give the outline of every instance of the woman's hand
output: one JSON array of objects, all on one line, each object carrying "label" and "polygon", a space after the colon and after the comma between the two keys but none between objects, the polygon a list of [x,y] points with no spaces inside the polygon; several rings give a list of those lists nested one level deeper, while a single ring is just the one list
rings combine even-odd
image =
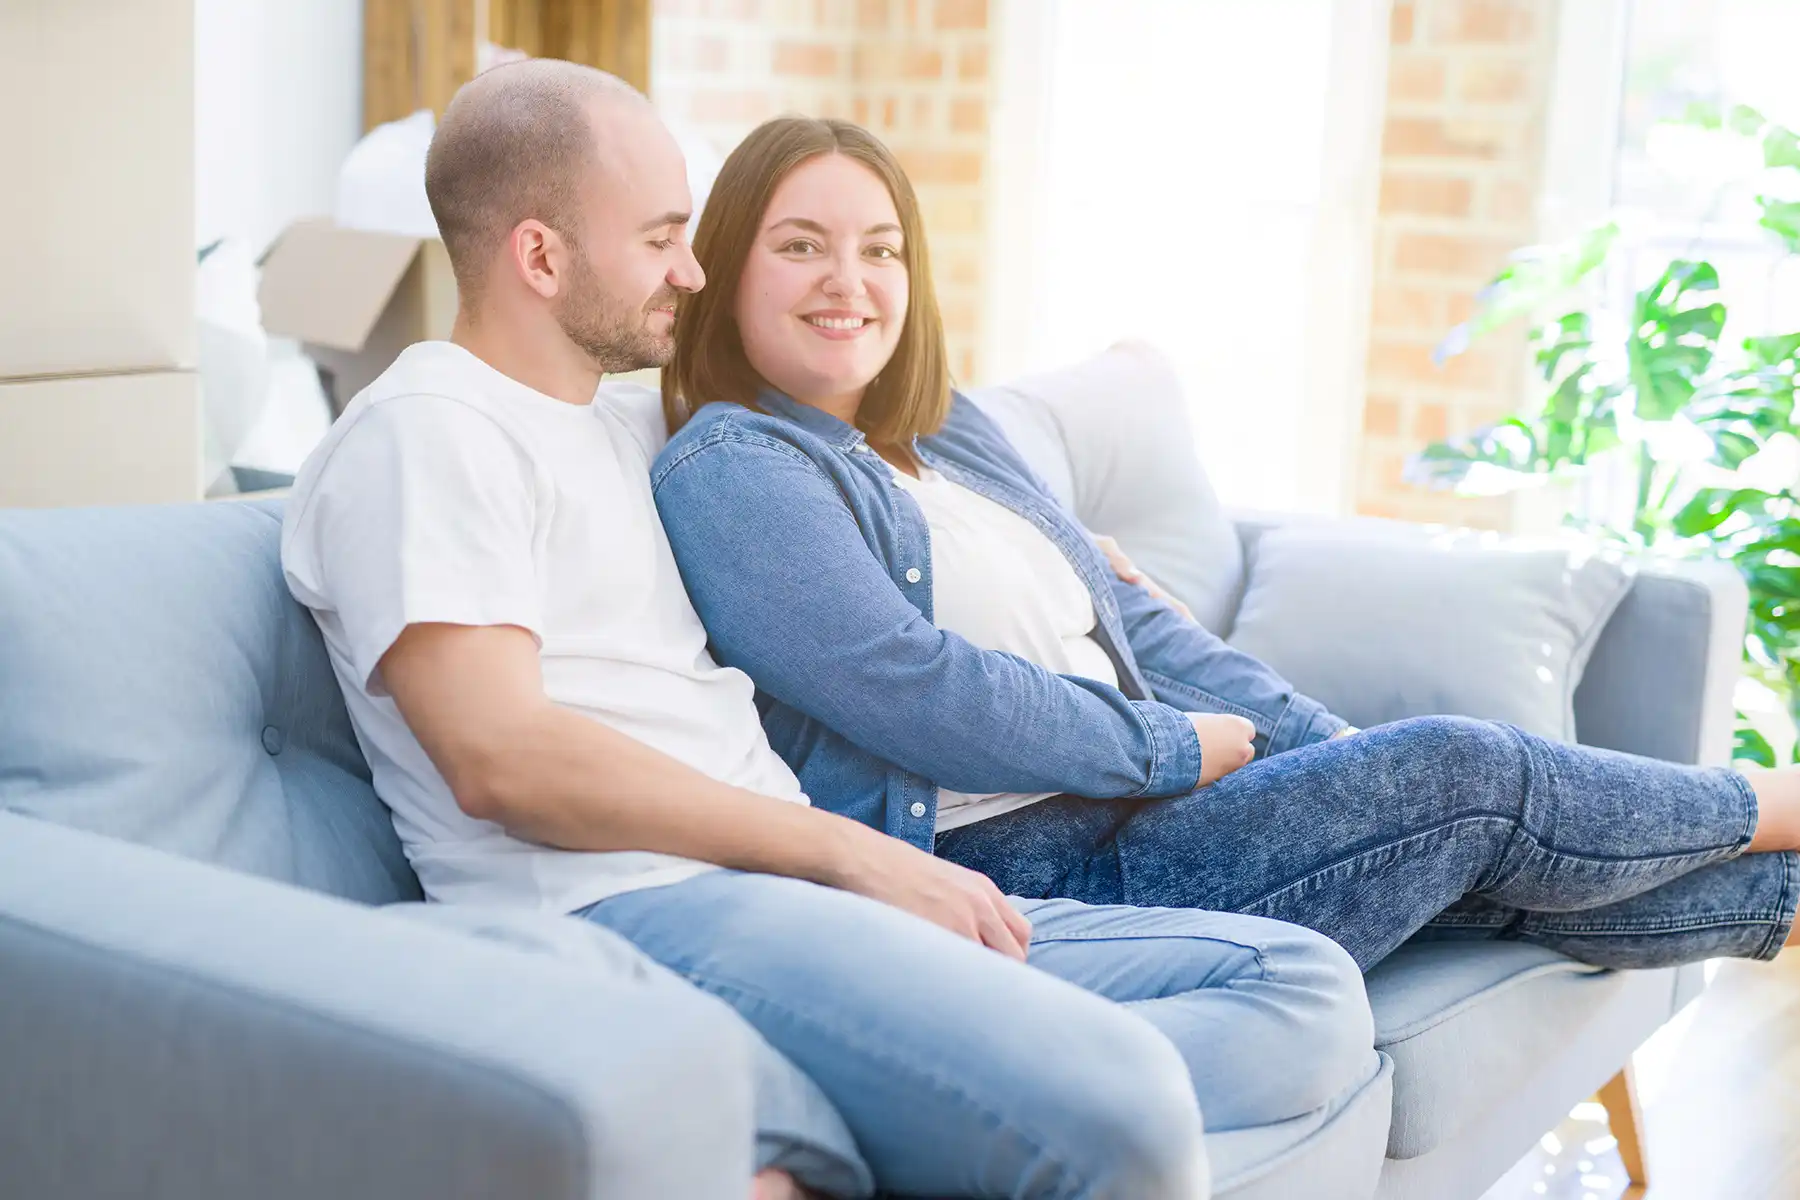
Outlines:
[{"label": "woman's hand", "polygon": [[988,877],[922,851],[898,839],[870,830],[868,837],[859,837],[846,863],[830,882],[835,886],[897,907],[1017,960],[1024,961],[1031,937],[1031,923],[1017,911]]},{"label": "woman's hand", "polygon": [[1197,787],[1205,787],[1248,764],[1254,757],[1255,726],[1247,718],[1224,714],[1188,713],[1200,740],[1202,757],[1201,772]]},{"label": "woman's hand", "polygon": [[1193,620],[1192,612],[1187,606],[1166,591],[1145,573],[1137,569],[1115,540],[1108,536],[1094,535],[1094,539],[1105,554],[1112,568],[1121,580],[1142,586],[1155,597],[1173,608],[1189,621]]}]

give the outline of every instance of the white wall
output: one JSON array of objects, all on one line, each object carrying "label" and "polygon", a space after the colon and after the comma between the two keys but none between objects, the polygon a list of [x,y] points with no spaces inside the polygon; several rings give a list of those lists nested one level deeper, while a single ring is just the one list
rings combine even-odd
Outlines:
[{"label": "white wall", "polygon": [[256,255],[294,218],[331,213],[338,167],[361,133],[362,0],[195,0],[196,246],[227,236],[244,238]]}]

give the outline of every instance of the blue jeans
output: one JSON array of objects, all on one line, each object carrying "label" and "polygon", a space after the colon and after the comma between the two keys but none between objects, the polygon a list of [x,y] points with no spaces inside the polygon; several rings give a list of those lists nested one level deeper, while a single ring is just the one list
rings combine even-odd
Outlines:
[{"label": "blue jeans", "polygon": [[1610,967],[1655,967],[1719,956],[1771,958],[1787,938],[1800,898],[1800,856],[1790,853],[1743,854],[1757,827],[1756,799],[1747,779],[1728,769],[1693,767],[1549,741],[1508,726],[1450,716],[1403,721],[1261,759],[1193,794],[1157,801],[1100,801],[1062,796],[946,833],[937,841],[937,854],[988,875],[1006,892],[1029,896],[1066,896],[1092,903],[1198,907],[1278,918],[1320,931],[1343,945],[1366,970],[1408,939],[1514,939],[1545,945],[1583,962]]},{"label": "blue jeans", "polygon": [[581,912],[732,1006],[820,1087],[841,1113],[882,1189],[913,1195],[1151,1200],[1204,1194],[1207,1174],[1200,1111],[1213,1131],[1267,1124],[1317,1112],[1361,1088],[1377,1071],[1371,1020],[1355,963],[1328,939],[1277,921],[1187,910],[1096,908],[1065,900],[1020,903],[1035,929],[1027,966],[893,908],[846,892],[775,876],[717,870],[681,883],[614,896]]}]

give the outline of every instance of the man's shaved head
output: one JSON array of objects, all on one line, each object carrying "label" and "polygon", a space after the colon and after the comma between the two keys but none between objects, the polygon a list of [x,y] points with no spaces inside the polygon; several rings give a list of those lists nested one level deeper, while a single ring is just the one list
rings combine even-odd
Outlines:
[{"label": "man's shaved head", "polygon": [[461,88],[450,103],[431,142],[426,165],[426,193],[466,303],[477,299],[494,254],[521,220],[536,218],[573,244],[580,244],[582,188],[598,164],[591,113],[602,103],[649,107],[643,97],[619,78],[587,66],[552,59],[533,59],[492,68]]}]

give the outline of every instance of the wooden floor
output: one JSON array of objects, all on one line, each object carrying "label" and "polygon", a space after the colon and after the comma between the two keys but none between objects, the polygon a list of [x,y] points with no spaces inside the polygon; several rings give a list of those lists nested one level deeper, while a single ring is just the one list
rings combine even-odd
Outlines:
[{"label": "wooden floor", "polygon": [[[1640,1051],[1635,1060],[1645,1124],[1643,1131],[1651,1185],[1646,1200],[1800,1200],[1800,951],[1792,951],[1770,965],[1730,961],[1718,964],[1711,988]],[[1598,1104],[1583,1104],[1489,1192],[1483,1200],[1616,1200],[1627,1195],[1627,1180]]]}]

